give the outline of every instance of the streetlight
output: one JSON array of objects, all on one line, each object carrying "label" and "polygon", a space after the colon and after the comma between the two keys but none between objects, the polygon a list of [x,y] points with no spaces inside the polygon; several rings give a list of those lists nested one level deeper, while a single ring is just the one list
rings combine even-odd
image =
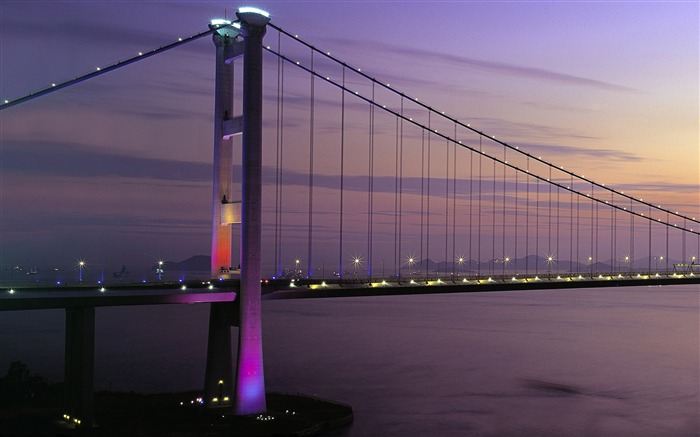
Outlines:
[{"label": "streetlight", "polygon": [[589,272],[589,276],[592,275],[592,264],[593,260],[592,256],[589,256],[588,258]]},{"label": "streetlight", "polygon": [[295,259],[295,266],[294,277],[300,276],[301,272],[300,267],[300,259]]},{"label": "streetlight", "polygon": [[659,268],[659,261],[663,262],[664,258],[663,256],[658,256],[660,257],[656,257],[656,269],[658,272]]},{"label": "streetlight", "polygon": [[462,256],[461,256],[456,260],[458,261],[459,269],[460,276],[462,276],[463,269],[463,265],[465,261],[464,257]]},{"label": "streetlight", "polygon": [[156,269],[156,273],[158,277],[158,280],[161,280],[164,272],[164,267],[163,269],[164,261],[162,260],[158,260]]},{"label": "streetlight", "polygon": [[510,258],[507,256],[506,255],[503,259],[503,275],[505,276],[506,271],[507,269],[507,265],[510,261]]},{"label": "streetlight", "polygon": [[353,267],[353,272],[354,276],[357,276],[357,269],[361,264],[361,259],[359,256],[355,256],[352,261]]},{"label": "streetlight", "polygon": [[548,255],[546,259],[547,260],[548,268],[548,274],[552,273],[551,272],[551,265],[555,262],[554,260],[554,256],[552,255]]},{"label": "streetlight", "polygon": [[413,271],[413,266],[415,263],[415,259],[411,256],[410,255],[407,259],[407,262],[409,266],[409,277],[413,278],[412,277]]},{"label": "streetlight", "polygon": [[624,262],[629,264],[628,267],[628,271],[631,272],[631,259],[629,255],[626,255],[624,258]]},{"label": "streetlight", "polygon": [[77,263],[77,264],[79,271],[79,281],[82,282],[83,278],[83,268],[85,267],[86,263],[84,259],[79,259]]}]

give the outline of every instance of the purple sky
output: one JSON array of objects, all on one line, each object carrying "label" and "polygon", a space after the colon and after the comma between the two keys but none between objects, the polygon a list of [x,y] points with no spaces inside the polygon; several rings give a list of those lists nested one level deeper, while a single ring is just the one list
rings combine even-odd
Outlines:
[{"label": "purple sky", "polygon": [[[402,91],[525,150],[594,179],[665,205],[674,205],[689,216],[700,216],[698,116],[699,2],[278,2],[256,2],[271,13],[274,23]],[[214,51],[209,37],[196,42],[0,113],[0,260],[3,270],[8,264],[68,264],[81,257],[102,265],[148,265],[159,257],[179,261],[192,255],[209,253]],[[206,29],[208,21],[245,4],[214,2],[60,1],[1,1],[0,6],[0,98],[9,100]],[[289,160],[290,177],[304,178],[305,161]],[[265,153],[268,165],[274,163],[274,151]],[[271,64],[266,72],[268,79],[277,68]]]}]

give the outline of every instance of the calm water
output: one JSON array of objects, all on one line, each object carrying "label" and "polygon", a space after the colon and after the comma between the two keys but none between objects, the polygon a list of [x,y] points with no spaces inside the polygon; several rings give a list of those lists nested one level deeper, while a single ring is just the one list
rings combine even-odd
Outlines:
[{"label": "calm water", "polygon": [[[342,435],[355,436],[377,435],[574,436],[700,436],[700,290],[697,285],[568,290],[281,301],[264,302],[266,377],[268,390],[307,393],[353,405],[356,422]],[[97,309],[96,386],[100,389],[158,392],[200,388],[203,379],[208,310],[206,305],[107,308]],[[22,359],[30,368],[54,381],[63,379],[63,311],[0,313],[0,371],[7,369],[11,360]]]}]

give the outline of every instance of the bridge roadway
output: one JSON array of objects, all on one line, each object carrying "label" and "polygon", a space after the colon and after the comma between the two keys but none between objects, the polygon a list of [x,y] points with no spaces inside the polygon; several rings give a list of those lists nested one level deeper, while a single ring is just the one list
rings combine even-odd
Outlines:
[{"label": "bridge roadway", "polygon": [[[650,285],[700,284],[700,274],[688,273],[640,273],[609,273],[589,275],[545,274],[534,276],[514,275],[500,275],[475,277],[469,276],[437,277],[405,277],[386,280],[357,277],[353,278],[313,279],[266,279],[262,281],[263,300],[284,299],[374,296],[503,291],[522,291],[526,290],[613,287]],[[195,281],[164,283],[113,284],[99,285],[0,287],[0,311],[51,309],[92,308],[106,306],[116,306],[234,302],[240,285],[237,279],[222,281]]]}]

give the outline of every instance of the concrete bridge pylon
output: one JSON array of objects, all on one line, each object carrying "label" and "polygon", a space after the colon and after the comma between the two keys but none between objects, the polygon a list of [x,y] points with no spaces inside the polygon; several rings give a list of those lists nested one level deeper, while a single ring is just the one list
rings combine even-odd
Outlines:
[{"label": "concrete bridge pylon", "polygon": [[[238,21],[213,20],[210,25],[213,31],[216,54],[213,196],[212,217],[212,258],[211,271],[213,279],[228,279],[232,275],[231,256],[232,251],[231,226],[237,223],[241,224],[240,251],[240,289],[236,298],[239,310],[237,321],[239,328],[236,376],[232,377],[231,325],[233,305],[211,304],[204,396],[205,406],[234,406],[234,413],[240,416],[266,412],[266,405],[262,345],[261,298],[262,203],[262,102],[263,40],[270,14],[257,8],[243,7],[236,12]],[[232,201],[231,195],[233,150],[229,138],[242,133],[242,169],[241,202]],[[234,117],[232,111],[232,60],[243,54],[243,116]],[[238,36],[243,36],[243,41],[238,41]]]}]

